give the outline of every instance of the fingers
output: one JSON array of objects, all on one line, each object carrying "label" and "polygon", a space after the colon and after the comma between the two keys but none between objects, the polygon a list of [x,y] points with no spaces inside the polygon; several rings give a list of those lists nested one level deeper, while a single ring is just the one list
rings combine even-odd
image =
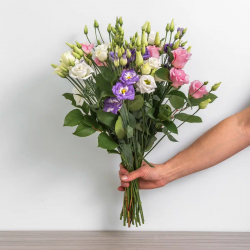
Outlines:
[{"label": "fingers", "polygon": [[137,170],[133,171],[129,173],[123,174],[121,174],[120,178],[122,182],[129,182],[145,175],[145,171],[141,168],[140,168]]},{"label": "fingers", "polygon": [[119,191],[124,191],[126,189],[124,187],[120,186],[118,188]]}]

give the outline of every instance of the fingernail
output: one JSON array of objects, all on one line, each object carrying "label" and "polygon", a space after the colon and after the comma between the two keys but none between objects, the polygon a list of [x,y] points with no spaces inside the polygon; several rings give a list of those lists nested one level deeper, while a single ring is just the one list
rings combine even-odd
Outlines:
[{"label": "fingernail", "polygon": [[125,175],[124,175],[120,178],[123,180],[127,180],[129,178]]}]

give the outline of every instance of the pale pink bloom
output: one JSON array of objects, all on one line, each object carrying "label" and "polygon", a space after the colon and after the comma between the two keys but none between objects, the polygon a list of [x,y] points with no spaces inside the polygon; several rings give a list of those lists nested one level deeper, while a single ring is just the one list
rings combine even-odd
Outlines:
[{"label": "pale pink bloom", "polygon": [[94,48],[94,44],[93,43],[91,44],[85,43],[87,44],[81,44],[82,46],[82,50],[86,53],[88,54],[92,52],[90,51]]},{"label": "pale pink bloom", "polygon": [[198,99],[204,97],[202,96],[208,94],[208,91],[206,90],[206,86],[198,80],[193,81],[190,85],[189,90],[189,94],[192,95],[193,98]]},{"label": "pale pink bloom", "polygon": [[97,65],[98,66],[106,66],[106,63],[101,62],[96,56],[94,60],[94,61]]},{"label": "pale pink bloom", "polygon": [[150,57],[159,58],[159,50],[161,50],[161,48],[160,47],[156,47],[155,45],[151,46],[147,46],[147,48],[150,54]]},{"label": "pale pink bloom", "polygon": [[172,64],[175,68],[179,68],[180,69],[184,67],[187,62],[190,58],[192,54],[188,52],[184,49],[180,47],[176,48],[178,49],[172,50],[172,51],[174,58],[173,62],[172,60]]},{"label": "pale pink bloom", "polygon": [[170,80],[173,82],[172,86],[176,88],[178,88],[178,87],[183,85],[184,84],[188,84],[189,82],[189,77],[184,71],[184,70],[179,69],[171,68],[170,73]]}]

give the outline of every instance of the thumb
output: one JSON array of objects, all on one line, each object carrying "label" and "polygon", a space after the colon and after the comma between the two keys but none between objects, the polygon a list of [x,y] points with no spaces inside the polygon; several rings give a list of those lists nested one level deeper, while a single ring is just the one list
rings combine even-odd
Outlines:
[{"label": "thumb", "polygon": [[145,173],[144,172],[142,168],[140,168],[136,170],[121,176],[121,180],[124,182],[129,182],[134,180],[140,177],[143,177]]}]

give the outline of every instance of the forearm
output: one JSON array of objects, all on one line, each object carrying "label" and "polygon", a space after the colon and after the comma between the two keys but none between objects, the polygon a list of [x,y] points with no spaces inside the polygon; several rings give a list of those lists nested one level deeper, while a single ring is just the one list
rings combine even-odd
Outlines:
[{"label": "forearm", "polygon": [[205,169],[213,166],[221,162],[235,154],[250,145],[249,129],[250,127],[250,108],[247,109],[228,118],[224,120],[208,131],[197,140],[190,146],[165,163],[164,166],[164,170],[166,177],[170,181],[177,179],[182,177]]}]

